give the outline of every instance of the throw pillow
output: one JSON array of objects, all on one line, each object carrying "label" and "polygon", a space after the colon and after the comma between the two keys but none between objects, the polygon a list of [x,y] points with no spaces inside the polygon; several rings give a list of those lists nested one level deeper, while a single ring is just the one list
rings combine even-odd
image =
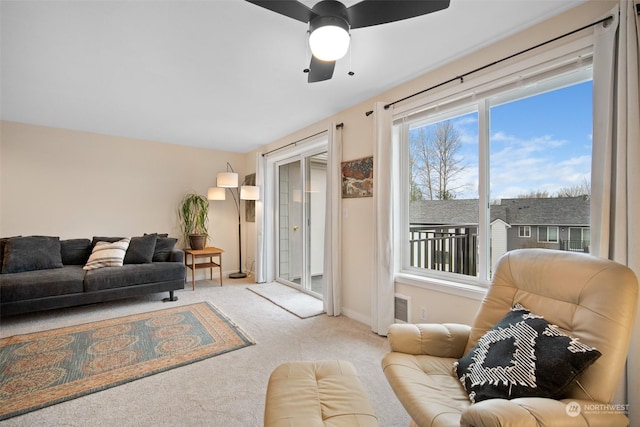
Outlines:
[{"label": "throw pillow", "polygon": [[176,244],[178,239],[174,238],[166,237],[162,237],[158,236],[155,247],[153,257],[153,262],[167,262],[171,261],[171,254]]},{"label": "throw pillow", "polygon": [[92,250],[95,246],[97,242],[104,242],[111,243],[119,241],[123,239],[125,239],[125,237],[110,237],[94,236],[92,240],[91,246]]},{"label": "throw pillow", "polygon": [[168,233],[144,233],[144,235],[155,235],[159,237],[168,237]]},{"label": "throw pillow", "polygon": [[91,253],[92,246],[90,240],[85,238],[80,238],[74,239],[63,240],[60,242],[61,246],[61,251],[62,261],[64,265],[84,265],[87,261]]},{"label": "throw pillow", "polygon": [[104,267],[111,267],[122,266],[125,255],[130,242],[130,238],[125,238],[112,243],[99,241],[95,245],[89,258],[86,265],[82,268],[85,270],[92,270]]},{"label": "throw pillow", "polygon": [[61,249],[59,237],[39,236],[27,236],[10,238],[5,242],[2,266],[2,274],[58,268],[62,268]]},{"label": "throw pillow", "polygon": [[510,312],[493,328],[486,333],[473,348],[454,365],[458,377],[473,403],[494,398],[511,399],[521,397],[541,397],[557,399],[562,397],[569,385],[601,355],[599,351],[562,332],[558,327],[549,323],[541,316],[534,314],[517,303]]},{"label": "throw pillow", "polygon": [[141,237],[132,237],[124,259],[124,264],[138,264],[151,263],[153,258],[157,237],[156,235],[146,235]]}]

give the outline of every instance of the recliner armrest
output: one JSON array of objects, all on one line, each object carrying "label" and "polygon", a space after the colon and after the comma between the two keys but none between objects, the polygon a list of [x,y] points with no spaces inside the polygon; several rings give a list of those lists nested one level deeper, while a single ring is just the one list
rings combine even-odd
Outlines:
[{"label": "recliner armrest", "polygon": [[392,351],[416,355],[429,355],[439,357],[444,357],[459,358],[463,356],[465,347],[469,337],[471,327],[467,325],[457,324],[394,324],[389,327],[387,335]]},{"label": "recliner armrest", "polygon": [[491,399],[473,404],[462,413],[461,426],[487,427],[492,426],[501,426],[536,427],[540,426],[569,427],[604,427],[627,426],[629,421],[622,411],[616,413],[615,405],[610,405],[588,400],[571,399],[557,400],[542,398],[518,398],[513,400],[497,399]]}]

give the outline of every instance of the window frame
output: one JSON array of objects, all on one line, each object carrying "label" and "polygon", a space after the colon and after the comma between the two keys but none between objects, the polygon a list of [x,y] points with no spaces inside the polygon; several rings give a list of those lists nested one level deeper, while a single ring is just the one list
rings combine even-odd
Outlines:
[{"label": "window frame", "polygon": [[[518,237],[521,238],[531,238],[531,226],[519,226],[518,233]],[[526,234],[522,232],[526,230]]]},{"label": "window frame", "polygon": [[[557,226],[538,226],[537,229],[537,242],[542,243],[559,243],[559,227]],[[542,229],[546,229],[546,240],[541,240],[540,237],[540,232]],[[555,240],[550,240],[549,237],[550,233],[548,232],[553,229],[555,229]]]},{"label": "window frame", "polygon": [[[401,107],[394,107],[393,124],[393,140],[396,145],[395,151],[397,162],[394,167],[397,175],[394,187],[396,194],[394,229],[395,278],[396,282],[473,297],[478,297],[477,290],[486,289],[490,283],[490,247],[489,152],[489,129],[491,105],[500,105],[499,101],[490,105],[490,100],[499,100],[509,103],[509,93],[514,93],[513,89],[535,82],[548,82],[563,75],[571,80],[566,86],[593,79],[591,65],[593,54],[593,36],[589,34],[543,53],[527,55],[523,60],[506,65],[495,71],[474,79],[466,79],[463,87],[442,89],[433,94],[423,95],[418,99]],[[479,207],[478,238],[478,277],[415,268],[408,265],[409,237],[407,231],[409,227],[409,183],[408,164],[409,124],[417,120],[425,120],[434,113],[438,115],[460,108],[469,108],[469,104],[477,106],[479,125],[478,129],[479,195]],[[589,78],[569,77],[576,70],[589,74]],[[560,89],[563,85],[554,85],[553,89]],[[534,90],[533,93],[543,93],[545,90]],[[520,93],[515,100],[524,97]]]}]

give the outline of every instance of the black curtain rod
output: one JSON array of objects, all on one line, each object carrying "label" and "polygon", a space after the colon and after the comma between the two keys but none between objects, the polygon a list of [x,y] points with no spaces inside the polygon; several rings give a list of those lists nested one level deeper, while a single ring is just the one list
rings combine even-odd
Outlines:
[{"label": "black curtain rod", "polygon": [[[295,145],[306,140],[322,134],[326,132],[326,130],[323,130],[312,135],[308,136],[305,137],[280,147],[274,149],[262,154],[263,158],[267,155],[280,150],[286,148],[290,146]],[[344,125],[343,123],[340,123],[336,125],[336,129],[341,129],[345,126]]]},{"label": "black curtain rod", "polygon": [[[468,76],[508,60],[559,40],[602,23],[612,20],[613,16],[608,16],[597,21],[561,35],[518,52],[467,72],[435,85],[385,105],[384,108],[387,109],[394,105],[409,99],[445,85],[459,80],[461,84],[464,83],[464,78]],[[372,114],[373,110],[365,112],[365,115],[368,116]]]}]

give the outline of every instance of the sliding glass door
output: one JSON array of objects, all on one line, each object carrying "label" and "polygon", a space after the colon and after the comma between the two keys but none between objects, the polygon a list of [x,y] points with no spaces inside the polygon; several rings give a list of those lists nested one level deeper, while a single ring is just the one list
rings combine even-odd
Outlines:
[{"label": "sliding glass door", "polygon": [[322,296],[322,279],[324,259],[324,232],[326,193],[326,166],[327,160],[326,151],[315,150],[276,163],[277,203],[277,279],[281,282],[318,296]]}]

